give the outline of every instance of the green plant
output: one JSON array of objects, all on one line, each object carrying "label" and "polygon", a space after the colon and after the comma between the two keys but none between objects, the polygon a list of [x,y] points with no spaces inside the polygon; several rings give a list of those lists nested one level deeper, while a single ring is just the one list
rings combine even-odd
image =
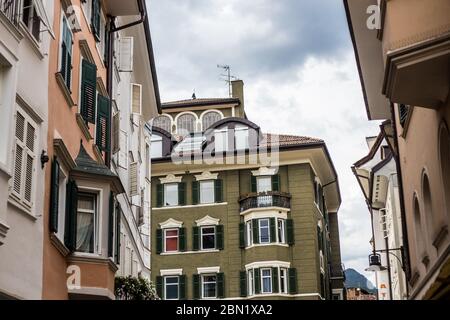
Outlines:
[{"label": "green plant", "polygon": [[153,284],[148,280],[144,278],[140,277],[136,278],[137,277],[128,276],[126,277],[115,277],[115,295],[117,300],[158,300],[160,299],[157,295],[156,291]]}]

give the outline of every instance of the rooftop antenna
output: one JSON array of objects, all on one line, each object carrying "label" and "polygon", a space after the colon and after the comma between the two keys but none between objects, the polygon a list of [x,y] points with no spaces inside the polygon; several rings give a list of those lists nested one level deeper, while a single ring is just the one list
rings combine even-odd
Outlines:
[{"label": "rooftop antenna", "polygon": [[232,97],[232,86],[231,84],[232,80],[238,79],[236,77],[231,75],[231,67],[228,65],[219,65],[218,63],[217,67],[225,70],[226,72],[226,74],[221,74],[220,76],[227,78],[225,79],[220,79],[228,83],[229,91],[229,97]]}]

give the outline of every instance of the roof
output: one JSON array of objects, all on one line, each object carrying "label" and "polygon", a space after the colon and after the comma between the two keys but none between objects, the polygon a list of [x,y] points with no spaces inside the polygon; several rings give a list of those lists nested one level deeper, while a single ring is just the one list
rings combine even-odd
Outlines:
[{"label": "roof", "polygon": [[172,108],[182,107],[201,106],[216,105],[225,104],[230,104],[235,103],[240,104],[240,100],[237,98],[197,98],[195,99],[190,99],[182,100],[167,102],[163,103],[162,106],[163,109]]},{"label": "roof", "polygon": [[260,146],[264,147],[265,146],[275,146],[277,145],[281,147],[297,146],[302,145],[321,144],[325,142],[320,139],[304,136],[285,135],[279,134],[263,134],[263,138],[260,143]]}]

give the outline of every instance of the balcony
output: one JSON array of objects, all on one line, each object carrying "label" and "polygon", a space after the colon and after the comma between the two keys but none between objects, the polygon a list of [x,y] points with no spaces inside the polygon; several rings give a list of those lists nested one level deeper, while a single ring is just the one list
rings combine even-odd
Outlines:
[{"label": "balcony", "polygon": [[290,209],[291,205],[291,195],[287,193],[277,192],[266,192],[262,193],[254,194],[256,193],[246,195],[240,198],[239,202],[240,204],[240,213],[250,209],[262,208],[273,207],[278,207],[283,208]]},{"label": "balcony", "polygon": [[19,2],[16,0],[0,0],[0,9],[1,13],[5,15],[11,22],[12,23],[17,26],[18,24],[18,18]]}]

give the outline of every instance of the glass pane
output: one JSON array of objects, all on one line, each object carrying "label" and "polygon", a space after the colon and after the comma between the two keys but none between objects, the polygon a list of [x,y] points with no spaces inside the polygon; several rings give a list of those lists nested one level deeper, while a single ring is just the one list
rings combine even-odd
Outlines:
[{"label": "glass pane", "polygon": [[203,276],[203,297],[206,298],[215,298],[216,296],[216,276]]},{"label": "glass pane", "polygon": [[176,251],[178,250],[178,237],[173,237],[175,238],[166,238],[166,250],[167,252]]},{"label": "glass pane", "polygon": [[177,126],[178,134],[184,136],[194,132],[195,130],[195,126],[196,118],[191,114],[186,114],[181,116],[180,116],[177,121]]},{"label": "glass pane", "polygon": [[264,219],[259,221],[260,225],[260,242],[263,243],[269,243],[270,241],[269,222],[269,220],[268,219]]},{"label": "glass pane", "polygon": [[286,293],[287,292],[286,283],[286,270],[284,269],[280,269],[280,290],[282,293]]},{"label": "glass pane", "polygon": [[202,124],[203,128],[203,132],[204,131],[210,127],[213,124],[221,119],[221,115],[217,112],[207,112],[203,117]]},{"label": "glass pane", "polygon": [[271,178],[272,177],[258,177],[257,180],[257,191],[258,193],[272,191]]},{"label": "glass pane", "polygon": [[84,252],[93,253],[94,251],[94,213],[85,213],[79,211],[77,215],[77,227],[76,246],[76,250],[80,252]]},{"label": "glass pane", "polygon": [[156,118],[155,118],[153,122],[153,126],[158,127],[170,133],[171,131],[171,121],[168,117],[164,116],[160,116]]},{"label": "glass pane", "polygon": [[164,280],[166,280],[166,284],[178,284],[178,277],[168,277]]},{"label": "glass pane", "polygon": [[81,210],[88,210],[93,211],[94,209],[94,200],[93,196],[85,195],[79,195],[78,198],[78,209]]},{"label": "glass pane", "polygon": [[280,219],[278,221],[278,242],[283,243],[284,243],[284,232],[285,234],[284,221]]},{"label": "glass pane", "polygon": [[165,298],[169,300],[179,299],[178,293],[179,289],[178,283],[178,279],[175,281],[177,281],[176,284],[168,284],[166,278],[166,293]]},{"label": "glass pane", "polygon": [[228,141],[228,134],[227,129],[223,129],[225,130],[217,130],[215,133],[215,137],[214,141],[215,145],[215,151],[218,152],[226,151],[228,148],[227,149]]},{"label": "glass pane", "polygon": [[200,184],[200,202],[204,204],[207,203],[214,203],[215,199],[214,198],[214,182],[212,181],[201,181]]},{"label": "glass pane", "polygon": [[155,141],[151,142],[151,159],[158,158],[162,157],[162,141]]},{"label": "glass pane", "polygon": [[271,284],[272,284],[270,276],[268,277],[263,277],[263,286],[262,291],[265,293],[271,293],[272,291]]},{"label": "glass pane", "polygon": [[249,145],[249,141],[248,136],[249,138],[249,133],[248,128],[236,128],[235,131],[235,144],[236,150],[243,150],[248,149]]},{"label": "glass pane", "polygon": [[[215,232],[214,228],[204,228],[203,230],[202,228],[202,249],[214,249],[215,247]],[[211,230],[212,229],[212,232],[210,232]]]},{"label": "glass pane", "polygon": [[165,184],[164,186],[165,190],[164,194],[165,202],[165,206],[174,206],[178,205],[178,184]]}]

